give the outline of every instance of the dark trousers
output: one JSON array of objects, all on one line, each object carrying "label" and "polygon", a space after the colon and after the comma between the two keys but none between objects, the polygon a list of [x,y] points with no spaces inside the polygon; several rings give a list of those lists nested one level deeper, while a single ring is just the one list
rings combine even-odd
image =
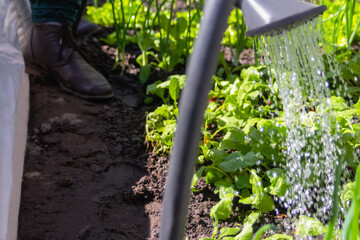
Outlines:
[{"label": "dark trousers", "polygon": [[78,13],[81,7],[82,0],[32,0],[32,22],[61,22],[60,15],[63,15],[68,22],[72,25],[74,24],[77,18]]}]

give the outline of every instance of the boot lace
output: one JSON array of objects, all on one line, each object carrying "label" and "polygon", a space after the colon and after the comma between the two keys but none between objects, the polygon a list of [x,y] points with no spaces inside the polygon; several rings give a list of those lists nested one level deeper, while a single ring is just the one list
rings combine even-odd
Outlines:
[{"label": "boot lace", "polygon": [[67,20],[62,13],[58,13],[59,17],[62,26],[61,27],[61,34],[59,42],[60,46],[60,49],[58,59],[61,60],[62,58],[62,54],[64,46],[65,45],[76,50],[77,48],[76,43],[71,26]]}]

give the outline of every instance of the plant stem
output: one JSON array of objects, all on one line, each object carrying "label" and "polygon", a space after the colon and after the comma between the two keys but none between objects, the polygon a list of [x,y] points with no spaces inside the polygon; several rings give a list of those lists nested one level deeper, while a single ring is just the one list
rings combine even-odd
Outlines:
[{"label": "plant stem", "polygon": [[274,225],[270,224],[268,224],[263,226],[255,233],[255,234],[253,238],[253,240],[260,240],[261,236],[265,233],[264,232],[273,228],[274,228]]},{"label": "plant stem", "polygon": [[116,36],[116,42],[118,50],[118,51],[115,62],[114,67],[118,64],[120,57],[120,51],[119,47],[121,46],[120,39],[120,31],[118,22],[116,17],[115,6],[115,0],[111,0],[112,11],[113,15],[114,25]]},{"label": "plant stem", "polygon": [[[169,44],[170,34],[171,23],[173,16],[174,9],[173,8],[175,4],[175,0],[171,0],[170,10],[169,23],[168,21],[167,33],[165,41],[166,53],[166,55],[168,55],[170,50]],[[167,69],[167,61],[164,61],[165,69]]]},{"label": "plant stem", "polygon": [[330,220],[328,226],[328,231],[324,239],[325,240],[329,240],[333,239],[333,234],[335,227],[336,222],[338,217],[339,209],[340,209],[339,204],[340,197],[339,196],[340,181],[342,166],[342,156],[341,158],[340,156],[339,161],[336,167],[335,174],[335,179],[333,195],[333,204],[331,209],[331,213]]}]

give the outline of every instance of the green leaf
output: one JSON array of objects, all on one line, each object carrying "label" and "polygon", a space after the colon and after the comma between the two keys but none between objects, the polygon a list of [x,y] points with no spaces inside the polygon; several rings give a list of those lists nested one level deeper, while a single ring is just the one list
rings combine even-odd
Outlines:
[{"label": "green leaf", "polygon": [[345,99],[341,98],[343,97],[331,96],[331,105],[332,109],[337,110],[344,110],[348,108],[346,103]]},{"label": "green leaf", "polygon": [[230,140],[239,143],[244,143],[245,133],[241,130],[237,128],[231,128],[226,134],[223,139],[226,140]]},{"label": "green leaf", "polygon": [[250,171],[251,173],[250,182],[252,185],[252,191],[253,195],[251,196],[252,200],[251,204],[257,209],[261,211],[262,212],[267,212],[272,211],[275,207],[274,201],[271,196],[268,195],[264,190],[262,186],[262,182],[261,178],[257,176],[257,175],[254,169]]},{"label": "green leaf", "polygon": [[359,76],[360,76],[360,64],[353,61],[350,61],[349,66],[351,71],[355,74]]},{"label": "green leaf", "polygon": [[245,126],[243,130],[246,134],[249,134],[250,131],[254,129],[251,128],[256,125],[261,119],[262,118],[252,118],[248,120],[247,119]]},{"label": "green leaf", "polygon": [[152,84],[148,85],[146,89],[146,93],[147,95],[152,94],[156,95],[161,98],[163,99],[164,95],[164,91],[165,91],[164,89],[159,87],[159,84],[162,82],[158,80],[159,81],[157,81]]},{"label": "green leaf", "polygon": [[197,191],[199,191],[195,189],[195,185],[196,185],[198,180],[201,178],[203,173],[206,168],[207,167],[203,166],[201,168],[197,170],[192,179],[191,185],[191,189],[193,192]]},{"label": "green leaf", "polygon": [[274,148],[268,144],[270,143],[263,143],[265,144],[261,144],[257,149],[257,146],[252,150],[255,151],[255,149],[256,149],[261,152],[261,154],[267,158],[268,159],[272,161],[280,159],[281,157],[279,153],[279,149],[275,147],[276,148]]},{"label": "green leaf", "polygon": [[[244,198],[245,199],[250,197],[251,195],[250,190],[247,188],[245,188],[241,190],[240,196]],[[250,203],[252,202],[248,203],[248,204],[252,204]],[[246,204],[245,202],[244,204]]]},{"label": "green leaf", "polygon": [[159,17],[159,24],[162,29],[167,32],[168,30],[168,25],[169,19],[165,14],[161,14]]},{"label": "green leaf", "polygon": [[275,234],[271,236],[263,240],[292,240],[293,238],[294,237],[284,234]]},{"label": "green leaf", "polygon": [[255,128],[251,127],[250,133],[248,135],[251,139],[252,140],[258,142],[261,140],[261,132]]},{"label": "green leaf", "polygon": [[153,97],[147,97],[144,99],[144,103],[147,105],[152,103],[153,101]]},{"label": "green leaf", "polygon": [[171,33],[175,38],[179,38],[182,33],[186,30],[188,25],[186,19],[182,17],[176,19],[176,26],[175,24],[173,31],[172,29]]},{"label": "green leaf", "polygon": [[341,194],[340,197],[341,201],[344,207],[345,205],[346,207],[346,203],[351,200],[352,200],[353,196],[354,196],[355,186],[355,182],[350,182],[352,183],[347,183],[345,186],[345,188]]},{"label": "green leaf", "polygon": [[273,168],[267,172],[267,176],[269,177],[271,185],[269,187],[270,191],[269,192],[270,194],[275,195],[280,197],[284,195],[289,186],[286,180],[286,174],[284,170],[282,169],[277,168]]},{"label": "green leaf", "polygon": [[241,232],[235,238],[235,240],[250,240],[252,236],[253,232],[253,224],[260,218],[261,214],[259,211],[256,211],[248,215],[244,221],[243,227]]},{"label": "green leaf", "polygon": [[233,236],[239,233],[240,232],[240,228],[238,227],[233,228],[225,227],[220,230],[220,234],[218,239],[219,239],[229,236]]},{"label": "green leaf", "polygon": [[232,198],[224,198],[213,207],[212,208],[210,212],[210,217],[216,220],[223,220],[229,217],[232,211]]},{"label": "green leaf", "polygon": [[223,199],[227,197],[232,196],[232,199],[237,193],[236,189],[235,191],[235,186],[232,184],[230,179],[229,178],[225,178],[225,180],[223,179],[220,180],[215,183],[215,185],[216,187],[214,192],[215,194],[219,194],[220,199]]},{"label": "green leaf", "polygon": [[263,130],[265,133],[269,128],[273,126],[273,121],[271,120],[266,119],[263,119],[259,120],[257,124],[257,128],[260,129],[260,127],[264,129]]},{"label": "green leaf", "polygon": [[295,234],[299,236],[315,236],[320,235],[326,233],[326,229],[320,221],[316,218],[312,218],[305,216],[300,216],[299,220],[297,222],[296,226],[296,230]]},{"label": "green leaf", "polygon": [[246,152],[248,152],[250,149],[250,147],[246,145],[242,144],[239,143],[232,140],[227,139],[220,141],[219,149],[224,150],[234,150],[241,151],[241,153]]},{"label": "green leaf", "polygon": [[169,91],[170,96],[174,101],[178,101],[177,100],[179,96],[179,93],[180,89],[179,82],[177,78],[171,78],[170,82]]},{"label": "green leaf", "polygon": [[360,98],[356,104],[354,104],[354,108],[355,108],[360,111]]},{"label": "green leaf", "polygon": [[[222,150],[216,149],[212,149],[212,151],[211,149],[208,155],[208,159],[209,157],[213,162],[215,164],[222,162],[229,154]],[[221,149],[221,147],[219,148]]]},{"label": "green leaf", "polygon": [[243,69],[245,70],[241,71],[241,77],[244,81],[248,82],[252,82],[254,81],[258,82],[260,80],[259,75],[259,73],[256,67],[250,67],[247,69]]},{"label": "green leaf", "polygon": [[218,165],[221,168],[225,171],[230,172],[234,172],[242,168],[248,167],[256,165],[258,159],[254,153],[253,152],[249,152],[244,156],[240,153],[239,152],[235,152],[226,157],[222,163]]},{"label": "green leaf", "polygon": [[141,83],[145,83],[148,79],[150,75],[151,71],[151,64],[146,64],[145,66],[141,67],[139,75],[139,80]]},{"label": "green leaf", "polygon": [[247,188],[249,188],[249,190],[252,186],[249,181],[250,179],[250,175],[246,172],[245,172],[240,175],[235,176],[235,185],[236,185],[238,189]]},{"label": "green leaf", "polygon": [[243,124],[243,120],[239,119],[235,117],[220,117],[218,121],[218,126],[221,127],[233,127],[237,128]]},{"label": "green leaf", "polygon": [[207,168],[206,171],[206,182],[207,184],[211,185],[213,184],[224,176],[221,172],[213,168]]}]

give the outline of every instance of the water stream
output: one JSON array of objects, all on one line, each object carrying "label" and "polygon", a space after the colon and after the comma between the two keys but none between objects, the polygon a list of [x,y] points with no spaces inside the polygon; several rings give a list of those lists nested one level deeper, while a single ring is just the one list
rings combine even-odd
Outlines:
[{"label": "water stream", "polygon": [[288,218],[304,215],[311,217],[315,216],[324,223],[328,220],[332,199],[335,167],[338,163],[338,157],[342,151],[334,144],[337,140],[333,132],[331,132],[332,124],[336,124],[331,109],[331,104],[329,83],[325,74],[324,57],[330,64],[329,68],[335,77],[331,84],[337,84],[335,79],[340,76],[331,57],[327,52],[325,48],[318,45],[325,46],[320,28],[321,17],[304,21],[285,29],[276,30],[265,35],[260,40],[260,50],[264,63],[268,66],[271,79],[276,79],[272,87],[277,90],[282,101],[284,113],[283,119],[287,129],[287,140],[285,153],[286,159],[286,167],[288,174],[288,180],[291,186],[290,190],[279,200],[288,210]]}]

